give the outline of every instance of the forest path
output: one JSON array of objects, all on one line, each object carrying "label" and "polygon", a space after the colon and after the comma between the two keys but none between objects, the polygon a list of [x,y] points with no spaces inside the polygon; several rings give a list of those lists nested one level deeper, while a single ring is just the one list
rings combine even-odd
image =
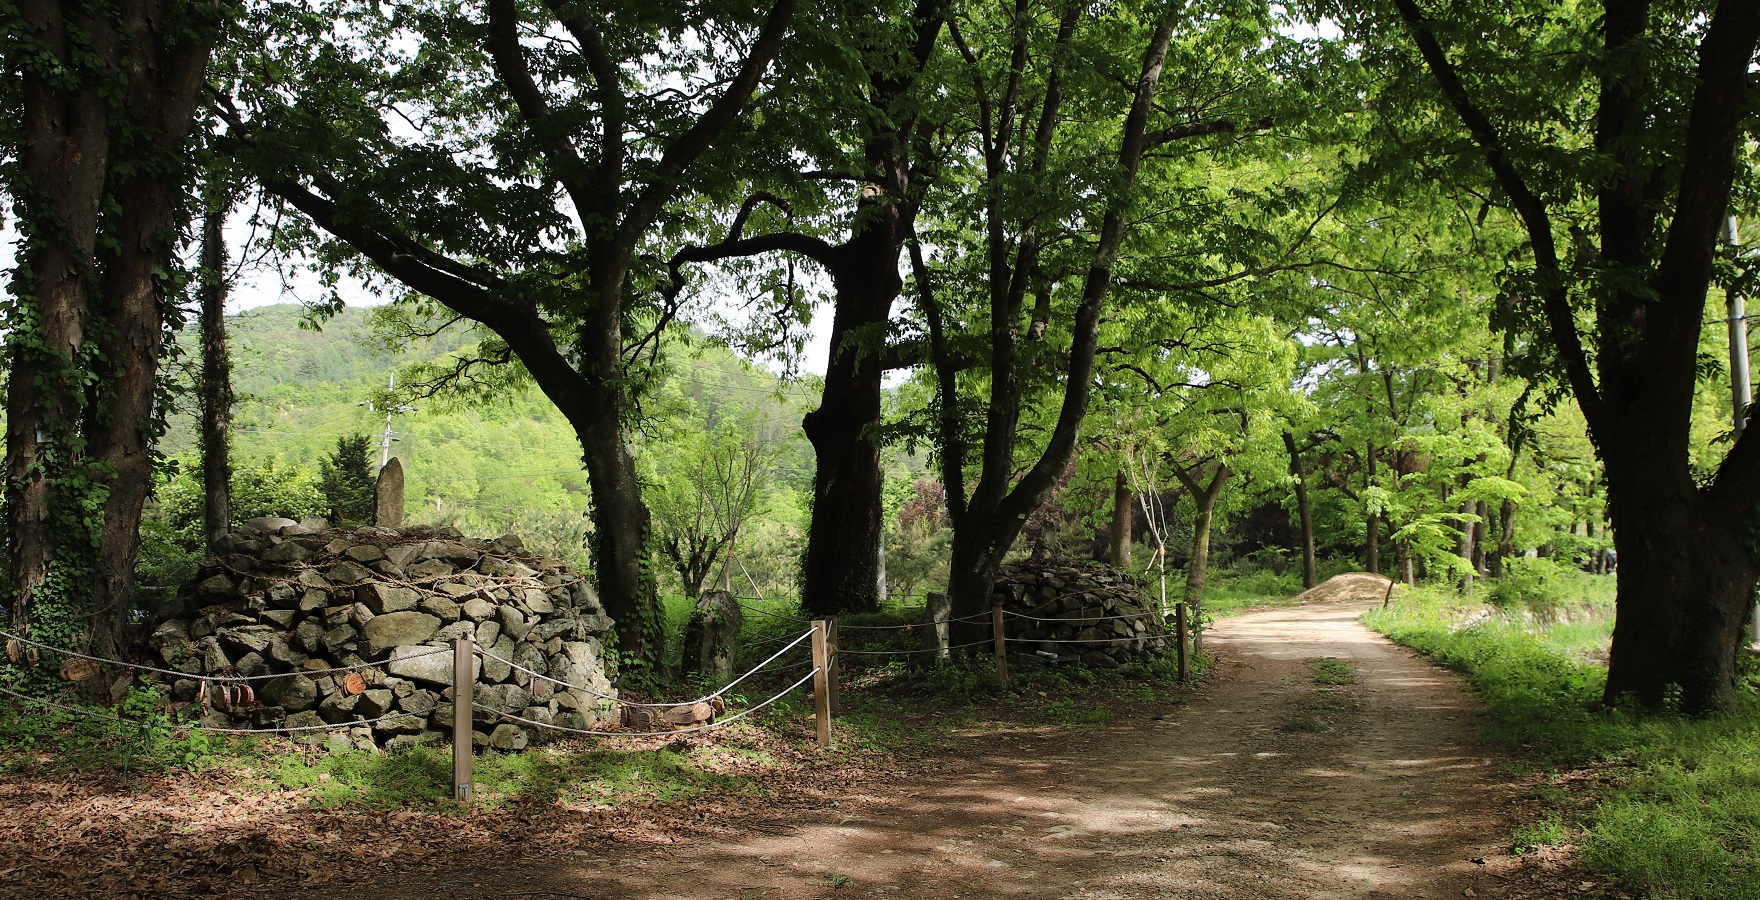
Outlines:
[{"label": "forest path", "polygon": [[[1208,637],[1220,661],[1208,684],[1170,715],[1082,731],[1022,728],[973,734],[963,758],[940,776],[876,785],[829,808],[795,814],[774,831],[688,840],[637,856],[555,860],[534,877],[528,859],[519,885],[505,883],[488,871],[408,887],[417,894],[605,898],[1152,898],[1553,897],[1579,890],[1569,873],[1526,868],[1508,853],[1511,827],[1523,819],[1521,796],[1475,737],[1485,713],[1458,678],[1369,631],[1356,620],[1369,604],[1351,603],[1278,609],[1221,621]],[[1312,660],[1328,656],[1351,664],[1351,683],[1319,684]]]}]

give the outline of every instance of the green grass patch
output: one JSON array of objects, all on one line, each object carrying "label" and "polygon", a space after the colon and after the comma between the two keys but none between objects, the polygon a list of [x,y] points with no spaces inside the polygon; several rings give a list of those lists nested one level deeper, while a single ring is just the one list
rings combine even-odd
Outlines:
[{"label": "green grass patch", "polygon": [[1311,670],[1311,677],[1317,684],[1328,685],[1346,685],[1355,683],[1354,667],[1351,662],[1330,657],[1308,659]]},{"label": "green grass patch", "polygon": [[[1582,659],[1596,654],[1605,639],[1607,622],[1573,620],[1554,624],[1525,605],[1488,616],[1480,601],[1429,588],[1363,618],[1371,627],[1466,674],[1496,718],[1488,736],[1497,742],[1526,750],[1530,762],[1545,767],[1576,767],[1595,764],[1618,777],[1593,790],[1576,826],[1581,832],[1581,862],[1589,869],[1615,876],[1658,900],[1760,900],[1760,712],[1752,701],[1741,713],[1697,719],[1599,707],[1606,669]],[[1515,843],[1553,839],[1554,835],[1531,830],[1515,835]],[[1562,605],[1590,611],[1599,604],[1594,600]],[[1558,837],[1568,826],[1560,820]]]},{"label": "green grass patch", "polygon": [[1556,814],[1550,814],[1535,822],[1516,827],[1512,832],[1511,851],[1519,854],[1564,843],[1569,835],[1561,817]]}]

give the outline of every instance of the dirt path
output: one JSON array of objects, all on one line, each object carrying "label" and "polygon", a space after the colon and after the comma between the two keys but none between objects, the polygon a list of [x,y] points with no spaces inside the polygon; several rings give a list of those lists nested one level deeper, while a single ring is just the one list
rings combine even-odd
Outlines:
[{"label": "dirt path", "polygon": [[[1221,666],[1202,694],[1173,714],[1070,735],[1025,729],[986,736],[965,764],[939,778],[882,788],[775,823],[774,832],[691,840],[636,859],[585,855],[522,861],[520,884],[486,869],[463,876],[404,883],[410,895],[622,898],[1134,898],[1553,897],[1580,890],[1572,873],[1529,870],[1507,854],[1510,830],[1522,814],[1517,796],[1474,737],[1484,715],[1457,679],[1357,624],[1363,604],[1286,608],[1223,621],[1211,635]],[[1355,683],[1318,684],[1310,660],[1321,656],[1350,661]]]}]

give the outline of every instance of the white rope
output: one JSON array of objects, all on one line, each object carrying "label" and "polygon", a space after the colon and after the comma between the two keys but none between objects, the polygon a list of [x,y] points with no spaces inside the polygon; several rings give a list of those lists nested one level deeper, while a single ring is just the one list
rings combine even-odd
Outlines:
[{"label": "white rope", "polygon": [[988,640],[944,648],[928,648],[908,650],[879,651],[873,650],[853,650],[840,648],[837,652],[841,654],[872,656],[905,655],[940,652],[944,649],[949,651],[989,645],[994,642]]},{"label": "white rope", "polygon": [[[371,663],[365,662],[353,665],[313,670],[296,669],[288,672],[249,676],[206,675],[183,672],[89,655],[52,646],[0,630],[0,638],[11,639],[51,652],[79,659],[182,678],[225,683],[271,680],[296,675],[314,676],[375,668],[386,663]],[[398,662],[450,651],[451,647],[439,647],[397,658]]]},{"label": "white rope", "polygon": [[671,736],[724,727],[760,710],[790,693],[817,674],[819,670],[816,666],[812,671],[783,691],[748,709],[720,721],[692,727],[662,732],[610,732],[581,729],[540,722],[504,712],[473,702],[473,707],[515,721],[527,724],[538,728],[590,736],[609,737],[642,737]]},{"label": "white rope", "polygon": [[1011,637],[1004,639],[1009,643],[1043,643],[1066,644],[1102,644],[1119,643],[1133,641],[1147,641],[1157,639],[1164,639],[1169,636],[1162,634],[1150,634],[1146,634],[1138,636],[1108,639],[1095,639],[1091,640],[1075,639],[1046,639]]},{"label": "white rope", "polygon": [[301,726],[289,728],[224,728],[193,723],[178,723],[160,724],[119,717],[91,710],[74,707],[31,696],[0,687],[0,692],[19,699],[71,713],[147,728],[161,727],[170,730],[190,730],[216,733],[237,734],[286,734],[325,730],[337,730],[364,725],[368,725],[409,714],[405,713],[395,713],[368,720],[359,720],[316,726]]},{"label": "white rope", "polygon": [[514,669],[532,676],[572,690],[578,690],[602,699],[612,700],[626,706],[646,708],[669,708],[694,704],[719,697],[811,636],[816,629],[809,629],[764,661],[713,693],[691,700],[667,703],[647,703],[624,700],[616,696],[600,693],[535,671],[503,658],[479,646],[474,648],[484,658],[508,665]]}]

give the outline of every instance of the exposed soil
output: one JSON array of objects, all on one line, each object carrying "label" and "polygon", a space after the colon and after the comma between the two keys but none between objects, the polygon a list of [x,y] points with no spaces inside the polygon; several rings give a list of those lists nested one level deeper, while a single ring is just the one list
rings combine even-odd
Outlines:
[{"label": "exposed soil", "polygon": [[[603,848],[519,861],[520,877],[509,879],[500,866],[478,864],[464,873],[355,886],[364,895],[631,898],[947,898],[952,897],[1133,898],[1549,897],[1604,894],[1604,886],[1566,867],[1510,856],[1510,828],[1536,814],[1475,736],[1484,713],[1456,678],[1368,631],[1355,621],[1365,605],[1351,602],[1274,610],[1221,622],[1210,639],[1222,662],[1209,683],[1181,709],[1089,731],[1023,727],[970,734],[940,772],[870,785],[841,800],[744,828],[736,826],[662,846]],[[1314,659],[1348,660],[1354,680],[1339,685],[1316,682]]]},{"label": "exposed soil", "polygon": [[135,777],[17,773],[0,777],[0,897],[221,896],[292,898],[888,898],[1412,898],[1605,896],[1609,890],[1564,863],[1508,855],[1511,827],[1540,817],[1537,803],[1475,738],[1484,714],[1456,678],[1357,624],[1364,602],[1308,604],[1224,620],[1208,638],[1220,661],[1208,680],[1177,704],[1110,697],[1111,721],[1099,727],[1044,725],[1046,701],[1028,694],[985,705],[986,717],[931,750],[896,757],[869,750],[824,756],[803,748],[805,721],[761,739],[776,762],[739,795],[609,809],[533,799],[460,815],[447,804],[390,811],[312,809],[297,791],[266,791],[235,772]]}]

